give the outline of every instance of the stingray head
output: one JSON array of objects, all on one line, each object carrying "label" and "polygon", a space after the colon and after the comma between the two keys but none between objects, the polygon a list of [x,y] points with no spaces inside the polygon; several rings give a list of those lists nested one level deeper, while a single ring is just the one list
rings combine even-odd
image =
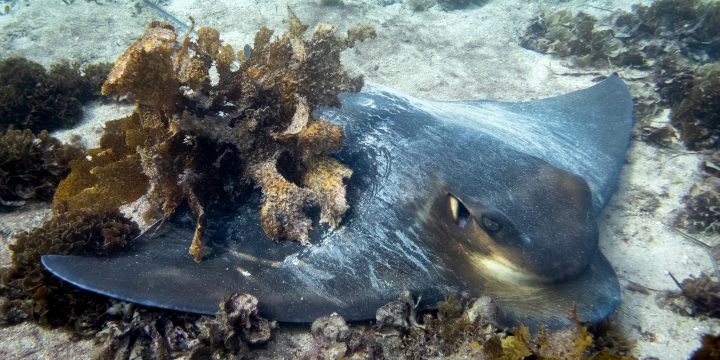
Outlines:
[{"label": "stingray head", "polygon": [[585,269],[596,254],[598,234],[593,214],[590,190],[585,180],[573,174],[541,162],[530,171],[526,171],[519,175],[499,179],[493,188],[474,186],[472,178],[466,178],[460,183],[451,185],[439,195],[433,206],[435,221],[442,223],[443,238],[458,246],[471,260],[472,264],[509,281],[551,283],[574,277]]}]

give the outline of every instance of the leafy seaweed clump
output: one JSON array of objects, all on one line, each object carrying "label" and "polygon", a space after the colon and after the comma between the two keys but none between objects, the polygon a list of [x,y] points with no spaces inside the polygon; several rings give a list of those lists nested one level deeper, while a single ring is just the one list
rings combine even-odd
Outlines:
[{"label": "leafy seaweed clump", "polygon": [[444,10],[450,10],[461,9],[467,7],[471,5],[480,5],[484,4],[487,0],[437,0],[437,4]]},{"label": "leafy seaweed clump", "polygon": [[143,359],[168,359],[182,357],[190,359],[239,359],[249,352],[251,347],[265,344],[270,338],[277,323],[266,320],[258,315],[258,300],[253,295],[234,293],[220,303],[218,313],[213,317],[182,314],[149,309],[136,309],[133,305],[120,303],[111,308],[109,319],[94,340],[99,346],[92,357],[99,360],[132,358],[134,354]]},{"label": "leafy seaweed clump", "polygon": [[551,54],[570,59],[574,65],[602,67],[615,66],[646,67],[665,57],[680,54],[684,57],[700,64],[720,59],[720,3],[716,1],[692,0],[660,0],[648,5],[640,4],[634,5],[632,11],[615,11],[608,20],[608,25],[600,27],[596,18],[582,12],[575,14],[568,10],[562,10],[548,14],[542,14],[533,20],[521,38],[521,44],[525,47],[539,52]]},{"label": "leafy seaweed clump", "polygon": [[702,66],[693,73],[691,82],[685,98],[672,108],[671,123],[680,131],[680,135],[687,147],[693,150],[710,149],[720,149],[720,63],[713,63]]},{"label": "leafy seaweed clump", "polygon": [[542,328],[534,335],[524,326],[515,329],[509,334],[494,326],[495,309],[490,300],[482,298],[471,301],[463,301],[454,296],[450,296],[438,304],[438,311],[436,315],[424,314],[422,326],[412,326],[407,334],[403,336],[401,349],[403,358],[418,359],[432,357],[466,357],[496,359],[520,359],[527,358],[550,359],[604,359],[629,360],[633,358],[613,354],[606,349],[598,349],[594,346],[592,334],[576,319],[568,329],[553,331],[548,331]]},{"label": "leafy seaweed clump", "polygon": [[575,15],[568,10],[561,10],[547,15],[543,14],[534,19],[521,40],[523,46],[540,52],[552,54],[562,57],[571,57],[573,64],[580,66],[593,66],[604,67],[608,65],[621,66],[644,67],[664,57],[678,53],[698,63],[703,63],[720,58],[720,40],[717,35],[720,31],[720,4],[716,1],[692,0],[660,0],[649,5],[635,4],[631,12],[617,11],[613,13],[608,26],[597,27],[597,18],[581,12]]},{"label": "leafy seaweed clump", "polygon": [[614,355],[607,349],[598,350],[589,332],[579,323],[566,330],[554,332],[541,331],[533,336],[527,328],[522,327],[509,334],[493,325],[495,309],[488,297],[473,301],[461,300],[452,296],[438,304],[438,312],[425,314],[423,324],[417,324],[413,301],[408,293],[398,300],[387,304],[377,310],[375,325],[349,324],[341,317],[335,314],[316,319],[311,326],[312,341],[290,344],[286,350],[280,346],[270,350],[270,354],[264,353],[262,347],[271,337],[276,324],[257,316],[257,298],[246,294],[234,294],[220,303],[220,309],[215,317],[189,315],[154,309],[137,308],[132,304],[116,303],[107,310],[107,320],[102,331],[98,332],[95,339],[99,346],[93,355],[95,359],[110,359],[127,358],[130,353],[148,359],[186,358],[191,359],[262,357],[267,356],[309,359],[366,358],[399,358],[418,359],[432,357],[496,359],[520,359],[524,358],[553,359],[631,360],[631,357]]},{"label": "leafy seaweed clump", "polygon": [[425,314],[422,318],[422,326],[412,326],[403,341],[402,349],[409,358],[420,358],[449,356],[458,352],[469,352],[476,356],[482,353],[478,340],[484,340],[493,333],[495,329],[487,327],[489,319],[481,317],[473,321],[462,315],[466,305],[454,294],[446,297],[443,301],[439,302],[437,314]]},{"label": "leafy seaweed clump", "polygon": [[[201,333],[201,321],[207,321],[207,317],[191,314],[183,314],[145,308],[138,308],[133,304],[118,302],[109,307],[107,311],[107,319],[102,325],[102,329],[95,334],[94,342],[97,346],[88,358],[96,360],[130,359],[131,358],[161,360],[179,358],[181,354],[187,355],[199,344],[198,339]],[[209,355],[199,359],[210,359]]]},{"label": "leafy seaweed clump", "polygon": [[101,84],[109,71],[110,64],[94,64],[83,67],[78,63],[72,64],[66,61],[53,65],[48,72],[39,64],[21,57],[10,57],[0,61],[0,130],[5,130],[11,127],[22,129],[29,129],[36,133],[42,130],[52,131],[59,128],[70,127],[78,122],[82,114],[82,103],[98,97]]},{"label": "leafy seaweed clump", "polygon": [[78,62],[72,63],[66,60],[64,60],[50,66],[48,74],[53,82],[55,82],[60,90],[68,96],[72,96],[82,103],[100,98],[101,96],[101,88],[114,64],[107,62],[95,63],[82,65]]},{"label": "leafy seaweed clump", "polygon": [[694,80],[695,72],[688,62],[680,57],[665,57],[658,62],[657,67],[654,72],[655,86],[657,93],[660,97],[662,105],[671,108],[679,104],[690,95]]},{"label": "leafy seaweed clump", "polygon": [[654,77],[658,94],[662,100],[662,104],[672,109],[671,122],[688,148],[696,150],[717,148],[720,144],[720,79],[720,65],[712,62],[720,59],[720,2],[699,0],[686,1],[674,0],[660,0],[648,5],[639,4],[634,6],[632,12],[617,11],[603,21],[611,23],[603,27],[597,27],[598,18],[582,13],[574,14],[568,10],[538,16],[527,29],[520,43],[527,48],[569,59],[573,65],[612,68],[623,66],[654,69]]},{"label": "leafy seaweed clump", "polygon": [[720,358],[720,336],[707,334],[702,337],[701,342],[701,347],[699,348],[691,355],[690,360],[707,360],[716,359]]},{"label": "leafy seaweed clump", "polygon": [[720,178],[716,177],[706,177],[705,181],[700,181],[693,185],[688,194],[683,197],[685,207],[678,212],[675,222],[677,226],[688,229],[692,233],[704,233],[709,235],[720,233]]},{"label": "leafy seaweed clump", "polygon": [[702,314],[711,317],[720,318],[720,281],[717,279],[703,272],[699,277],[692,276],[684,280],[679,284],[683,296],[689,300],[693,307],[694,314]]},{"label": "leafy seaweed clump", "polygon": [[575,14],[569,10],[562,10],[549,14],[542,14],[535,18],[527,29],[520,42],[523,47],[543,53],[551,54],[564,58],[569,58],[575,66],[596,66],[605,67],[610,64],[644,66],[644,60],[635,47],[626,48],[613,29],[600,29],[596,27],[597,19],[590,15],[582,12]]},{"label": "leafy seaweed clump", "polygon": [[76,146],[63,144],[44,130],[35,136],[29,129],[21,130],[10,129],[0,134],[0,209],[23,205],[26,200],[35,199],[47,201],[51,199],[59,182],[69,172],[68,163],[72,160],[81,158],[84,154],[82,149]]},{"label": "leafy seaweed clump", "polygon": [[107,255],[127,247],[139,233],[137,225],[126,218],[117,211],[100,212],[72,211],[55,215],[40,227],[31,231],[18,234],[10,246],[12,265],[1,270],[0,294],[3,298],[0,317],[4,322],[16,322],[30,317],[45,326],[61,327],[66,326],[81,334],[87,331],[93,331],[101,322],[109,303],[107,298],[82,291],[45,272],[40,262],[41,256],[50,254],[67,255]]},{"label": "leafy seaweed clump", "polygon": [[634,19],[631,23],[634,29],[628,34],[638,38],[658,38],[668,41],[686,56],[701,62],[720,59],[720,40],[718,36],[720,32],[720,3],[716,1],[696,0],[658,0],[649,5],[638,4],[633,7]]},{"label": "leafy seaweed clump", "polygon": [[232,47],[222,42],[216,29],[204,27],[197,30],[197,39],[180,38],[168,23],[152,22],[138,41],[129,47],[117,61],[102,89],[106,95],[131,95],[136,105],[133,115],[107,123],[100,148],[88,150],[89,158],[71,163],[71,175],[60,184],[54,199],[55,209],[113,209],[145,197],[151,206],[145,218],[170,217],[181,203],[188,203],[198,221],[189,253],[199,262],[204,254],[202,235],[206,216],[214,211],[238,205],[246,198],[249,185],[259,187],[263,194],[260,215],[261,227],[270,238],[298,241],[307,245],[312,221],[306,211],[312,207],[320,208],[320,223],[336,226],[347,209],[344,180],[352,174],[351,170],[329,156],[341,146],[343,132],[339,126],[311,116],[318,106],[338,106],[340,92],[357,91],[362,87],[362,77],[349,77],[340,64],[340,52],[375,34],[371,27],[359,26],[349,29],[345,38],[336,37],[334,27],[319,24],[309,38],[304,37],[307,27],[290,11],[290,30],[273,41],[271,29],[263,28],[256,34],[250,57],[236,55]]},{"label": "leafy seaweed clump", "polygon": [[427,10],[437,5],[441,9],[446,11],[466,8],[473,5],[479,6],[485,4],[488,0],[406,0],[404,2],[404,6],[414,11],[422,11]]}]

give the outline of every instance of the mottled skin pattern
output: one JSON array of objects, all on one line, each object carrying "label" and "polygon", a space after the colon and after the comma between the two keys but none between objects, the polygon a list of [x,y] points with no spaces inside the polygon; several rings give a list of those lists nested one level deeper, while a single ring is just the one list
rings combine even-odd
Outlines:
[{"label": "mottled skin pattern", "polygon": [[614,76],[592,88],[554,98],[523,103],[504,103],[485,101],[455,102],[432,102],[407,97],[380,86],[368,85],[361,93],[344,96],[342,109],[326,109],[317,115],[343,126],[345,134],[343,149],[335,156],[355,171],[348,183],[348,198],[351,208],[340,227],[330,233],[316,225],[312,246],[268,243],[258,225],[255,199],[237,213],[208,225],[213,252],[197,265],[187,256],[185,247],[192,232],[192,221],[179,219],[162,227],[155,238],[140,243],[135,252],[105,260],[50,256],[43,259],[45,266],[62,278],[87,289],[142,304],[201,313],[215,313],[219,299],[235,291],[253,293],[261,299],[261,313],[278,321],[307,322],[336,311],[348,320],[373,319],[377,308],[407,290],[421,299],[421,307],[431,307],[446,293],[464,291],[491,296],[498,306],[500,325],[511,326],[523,323],[533,328],[541,324],[555,329],[567,325],[574,306],[581,321],[597,322],[608,316],[619,304],[619,287],[615,273],[598,249],[596,218],[615,189],[629,139],[631,120],[631,99],[623,82]]}]

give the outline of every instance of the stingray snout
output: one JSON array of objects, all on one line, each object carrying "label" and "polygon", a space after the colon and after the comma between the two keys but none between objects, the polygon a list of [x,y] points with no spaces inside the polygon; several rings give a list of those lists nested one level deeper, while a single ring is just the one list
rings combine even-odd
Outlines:
[{"label": "stingray snout", "polygon": [[596,244],[598,235],[594,228],[586,232],[555,233],[553,237],[546,239],[529,240],[530,244],[522,248],[522,262],[524,270],[535,275],[543,282],[549,283],[562,281],[576,276],[586,269],[598,251]]},{"label": "stingray snout", "polygon": [[542,204],[522,209],[516,215],[515,225],[520,239],[516,244],[520,249],[527,270],[550,282],[563,280],[577,275],[588,266],[598,251],[598,230],[592,210],[591,190],[585,180],[571,173],[546,165],[541,168],[538,178],[540,179],[532,189],[524,192],[527,203]]}]

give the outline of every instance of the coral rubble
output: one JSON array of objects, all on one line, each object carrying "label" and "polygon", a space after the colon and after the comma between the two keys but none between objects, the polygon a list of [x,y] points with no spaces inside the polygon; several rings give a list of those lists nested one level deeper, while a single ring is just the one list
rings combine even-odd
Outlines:
[{"label": "coral rubble", "polygon": [[[236,54],[231,46],[222,42],[216,29],[204,27],[197,30],[197,40],[186,36],[180,39],[172,25],[158,22],[150,23],[143,36],[120,56],[102,89],[104,95],[131,95],[137,107],[131,116],[108,123],[99,148],[88,151],[89,158],[71,163],[72,173],[60,185],[54,199],[55,209],[113,209],[146,195],[155,211],[145,217],[152,218],[157,212],[167,219],[181,203],[189,204],[197,220],[195,235],[189,252],[197,262],[203,255],[202,231],[207,213],[243,201],[250,184],[259,187],[263,194],[260,216],[262,228],[269,237],[307,243],[311,220],[305,210],[316,205],[320,210],[320,222],[336,227],[347,208],[343,180],[351,175],[351,170],[329,156],[341,146],[342,132],[339,126],[312,117],[313,110],[320,106],[338,106],[338,93],[360,90],[363,78],[349,76],[340,65],[340,51],[376,34],[369,26],[349,28],[347,38],[336,37],[334,27],[319,24],[309,38],[303,37],[307,28],[290,10],[290,30],[272,41],[272,30],[263,28],[256,35],[249,58]],[[122,184],[123,192],[115,190]]]},{"label": "coral rubble", "polygon": [[40,262],[41,256],[49,254],[68,255],[80,255],[85,254],[106,255],[127,247],[139,233],[138,226],[116,211],[99,212],[81,211],[72,211],[57,214],[39,228],[18,234],[10,248],[12,252],[12,266],[1,269],[0,296],[5,304],[0,306],[2,322],[15,322],[29,317],[46,326],[68,326],[76,332],[81,334],[98,326],[105,313],[109,300],[102,296],[87,293],[68,284],[44,271]]},{"label": "coral rubble", "polygon": [[94,64],[83,66],[65,61],[54,65],[47,71],[39,64],[20,57],[10,57],[0,61],[0,130],[5,130],[11,126],[21,129],[29,129],[36,133],[42,130],[51,131],[58,128],[69,127],[77,123],[82,115],[82,103],[98,97],[100,88],[110,68],[110,64]]},{"label": "coral rubble", "polygon": [[0,131],[0,208],[20,206],[28,199],[50,200],[54,194],[56,186],[68,172],[68,163],[72,160],[81,158],[84,154],[82,149],[76,146],[63,144],[45,131],[35,135],[28,129],[22,130],[10,129],[2,133]]}]

